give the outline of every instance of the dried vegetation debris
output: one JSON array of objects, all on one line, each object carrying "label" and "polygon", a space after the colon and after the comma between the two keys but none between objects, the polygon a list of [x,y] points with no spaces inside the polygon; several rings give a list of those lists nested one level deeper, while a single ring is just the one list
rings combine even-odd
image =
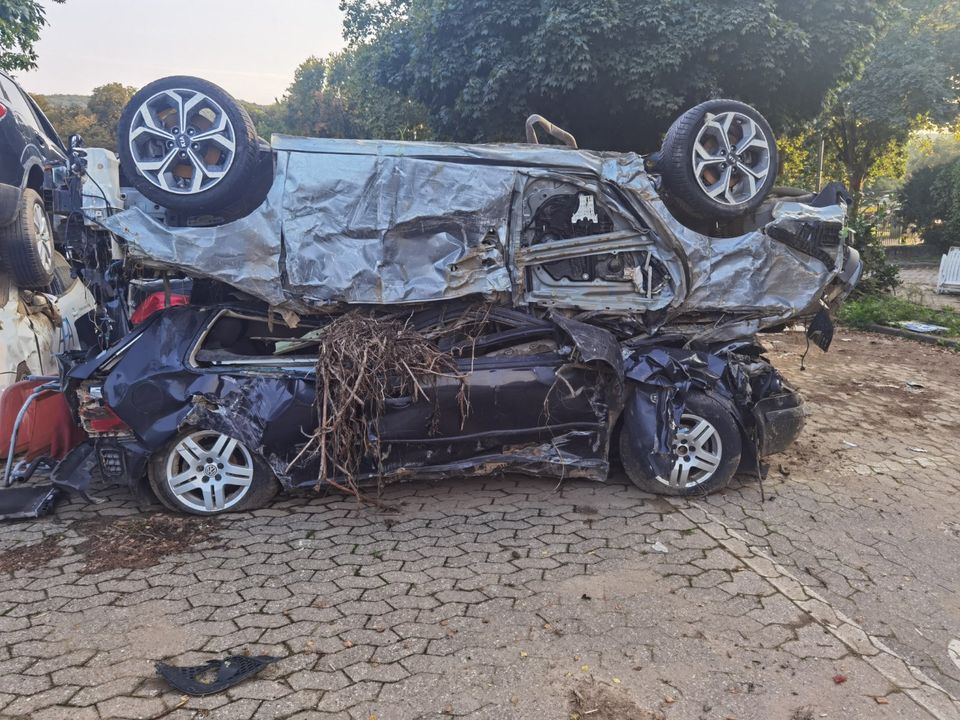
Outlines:
[{"label": "dried vegetation debris", "polygon": [[414,401],[435,402],[436,396],[429,391],[441,377],[461,382],[459,398],[462,419],[469,413],[469,403],[463,373],[459,371],[455,357],[470,353],[472,344],[487,326],[486,312],[481,305],[452,323],[444,324],[441,318],[426,328],[418,329],[406,317],[395,314],[379,315],[371,311],[353,311],[336,318],[315,333],[312,339],[317,344],[316,381],[316,408],[318,427],[289,466],[319,460],[318,484],[326,484],[359,497],[357,477],[365,460],[371,460],[375,473],[382,476],[379,460],[382,456],[378,434],[369,430],[378,426],[388,398],[409,397]]},{"label": "dried vegetation debris", "polygon": [[657,711],[652,711],[641,707],[623,690],[595,680],[579,682],[570,692],[568,702],[570,713],[569,720],[665,720],[665,716]]},{"label": "dried vegetation debris", "polygon": [[178,516],[157,513],[148,515],[117,518],[97,518],[73,523],[72,528],[86,539],[74,548],[85,557],[84,574],[93,574],[118,569],[139,569],[152,567],[168,555],[185,552],[200,544],[216,538],[216,534],[221,525],[219,519],[190,516]]},{"label": "dried vegetation debris", "polygon": [[59,543],[63,536],[57,535],[50,535],[39,542],[23,546],[14,547],[0,553],[0,573],[12,573],[26,569],[42,567],[63,554],[63,550]]}]

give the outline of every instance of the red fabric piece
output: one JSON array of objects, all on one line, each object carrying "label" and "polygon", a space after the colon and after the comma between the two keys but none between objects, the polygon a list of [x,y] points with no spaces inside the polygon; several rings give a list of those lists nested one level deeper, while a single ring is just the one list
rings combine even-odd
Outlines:
[{"label": "red fabric piece", "polygon": [[[143,322],[156,312],[166,308],[165,292],[156,292],[146,297],[136,309],[131,317],[131,321],[135,326]],[[189,298],[181,294],[171,294],[169,307],[184,305],[189,304]]]},{"label": "red fabric piece", "polygon": [[[20,426],[15,451],[17,456],[25,455],[28,461],[44,455],[57,460],[61,459],[71,450],[87,438],[86,433],[76,425],[64,395],[56,391],[49,391],[34,400]],[[9,451],[9,445],[17,415],[34,389],[43,383],[34,381],[21,381],[7,388],[0,396],[0,444],[4,461]]]}]

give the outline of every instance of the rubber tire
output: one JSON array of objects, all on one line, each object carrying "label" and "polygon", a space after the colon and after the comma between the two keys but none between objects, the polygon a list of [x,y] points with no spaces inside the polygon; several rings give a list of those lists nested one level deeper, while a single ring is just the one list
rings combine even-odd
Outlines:
[{"label": "rubber tire", "polygon": [[183,438],[201,429],[193,427],[180,433],[150,458],[147,469],[148,482],[155,497],[168,509],[176,513],[211,517],[223,514],[246,512],[262,508],[269,504],[279,492],[280,486],[273,472],[258,454],[248,448],[254,464],[254,476],[250,492],[236,505],[225,511],[209,513],[193,509],[182,505],[166,486],[163,476],[168,455]]},{"label": "rubber tire", "polygon": [[[5,265],[11,272],[18,287],[22,289],[45,289],[53,278],[52,260],[54,253],[54,243],[52,227],[49,216],[44,208],[43,200],[37,192],[27,187],[22,191],[17,214],[12,223],[0,228],[0,245]],[[44,268],[38,248],[40,243],[32,218],[35,205],[44,210],[48,226],[51,262],[50,270]]]},{"label": "rubber tire", "polygon": [[[665,137],[656,168],[662,176],[667,204],[675,207],[682,214],[701,220],[720,221],[733,219],[755,211],[763,202],[775,184],[780,162],[775,137],[769,124],[761,114],[749,105],[734,100],[718,99],[702,103],[687,111],[672,124]],[[721,204],[708,197],[700,187],[696,179],[692,162],[693,147],[707,113],[717,114],[728,111],[739,112],[753,119],[770,140],[770,171],[758,193],[748,201],[734,205]]]},{"label": "rubber tire", "polygon": [[720,466],[715,474],[706,482],[698,486],[682,490],[662,484],[643,470],[644,464],[638,459],[636,446],[629,442],[628,428],[622,427],[620,437],[620,455],[621,463],[629,479],[642,490],[652,494],[676,496],[700,496],[719,491],[728,485],[737,472],[740,464],[743,443],[741,431],[736,420],[729,410],[716,400],[702,393],[694,392],[688,395],[685,405],[685,414],[692,414],[707,420],[717,429],[722,445],[722,456]]},{"label": "rubber tire", "polygon": [[[118,150],[121,166],[137,190],[153,202],[173,212],[188,215],[227,215],[227,210],[241,202],[246,207],[262,203],[263,197],[256,202],[249,197],[251,188],[258,187],[257,171],[262,168],[259,138],[249,114],[229,93],[211,82],[191,76],[171,76],[153,82],[145,86],[132,97],[121,115],[118,127]],[[233,126],[236,138],[235,156],[232,165],[223,178],[210,189],[190,195],[167,192],[157,187],[139,173],[130,150],[129,139],[133,120],[141,105],[157,93],[175,88],[199,91],[208,96],[221,106]]]}]

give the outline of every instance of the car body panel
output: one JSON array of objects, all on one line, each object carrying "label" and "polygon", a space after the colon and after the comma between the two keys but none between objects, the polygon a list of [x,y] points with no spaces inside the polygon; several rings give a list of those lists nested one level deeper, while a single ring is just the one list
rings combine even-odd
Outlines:
[{"label": "car body panel", "polygon": [[56,358],[60,353],[81,349],[82,319],[95,309],[96,304],[92,295],[82,282],[74,278],[57,292],[22,291],[15,287],[7,273],[1,273],[0,278],[0,338],[0,389],[6,388],[25,376],[55,376],[60,372]]},{"label": "car body panel", "polygon": [[[513,145],[471,145],[292,138],[275,137],[276,177],[264,203],[246,218],[215,227],[168,227],[135,207],[106,219],[105,225],[126,241],[131,258],[148,266],[221,281],[278,308],[304,315],[331,304],[389,304],[440,301],[472,295],[509,299],[515,307],[530,305],[615,313],[651,330],[668,323],[689,323],[692,336],[708,328],[710,340],[734,339],[789,320],[814,307],[835,281],[843,265],[844,247],[840,236],[846,208],[778,203],[764,227],[735,237],[715,238],[699,234],[678,222],[659,198],[654,177],[646,174],[643,158],[634,154],[602,153],[547,146]],[[585,198],[569,220],[575,231],[562,238],[537,235],[538,212],[552,199],[563,196]],[[783,241],[808,223],[833,229],[830,242],[817,257]],[[550,277],[541,270],[553,263],[586,263],[592,268],[581,276]],[[657,270],[655,288],[648,282],[651,264]],[[579,229],[604,226],[600,232]]]},{"label": "car body panel", "polygon": [[6,74],[0,73],[0,100],[8,110],[7,116],[0,120],[0,185],[5,186],[0,193],[0,225],[6,225],[14,219],[22,190],[27,187],[32,171],[35,167],[40,175],[35,175],[37,191],[42,190],[44,181],[43,170],[66,162],[66,153],[60,140],[49,121],[33,100]]}]

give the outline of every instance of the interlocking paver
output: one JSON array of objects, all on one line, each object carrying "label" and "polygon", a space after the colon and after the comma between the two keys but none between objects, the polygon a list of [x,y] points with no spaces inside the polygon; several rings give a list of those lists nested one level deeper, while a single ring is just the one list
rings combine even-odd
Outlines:
[{"label": "interlocking paver", "polygon": [[[576,681],[616,682],[641,707],[666,710],[670,720],[786,718],[808,705],[816,718],[960,717],[960,671],[947,656],[946,644],[960,633],[960,569],[949,561],[960,547],[960,448],[955,444],[960,356],[892,339],[840,332],[831,355],[810,357],[806,373],[796,370],[803,345],[796,335],[771,336],[773,359],[806,394],[812,417],[797,447],[771,463],[764,504],[755,481],[745,478],[720,495],[670,502],[644,495],[618,477],[605,484],[513,478],[409,484],[385,489],[386,514],[333,495],[282,499],[269,509],[224,518],[217,539],[146,568],[90,574],[76,548],[84,539],[75,522],[98,516],[123,518],[141,511],[123,490],[107,491],[100,507],[68,501],[50,518],[0,526],[0,551],[56,537],[65,553],[45,566],[0,577],[0,717],[62,718],[243,718],[526,718],[567,717],[566,698]],[[193,665],[226,653],[275,653],[286,658],[230,692],[184,703],[152,673],[155,659]],[[850,679],[838,686],[830,679],[839,673]]]}]

